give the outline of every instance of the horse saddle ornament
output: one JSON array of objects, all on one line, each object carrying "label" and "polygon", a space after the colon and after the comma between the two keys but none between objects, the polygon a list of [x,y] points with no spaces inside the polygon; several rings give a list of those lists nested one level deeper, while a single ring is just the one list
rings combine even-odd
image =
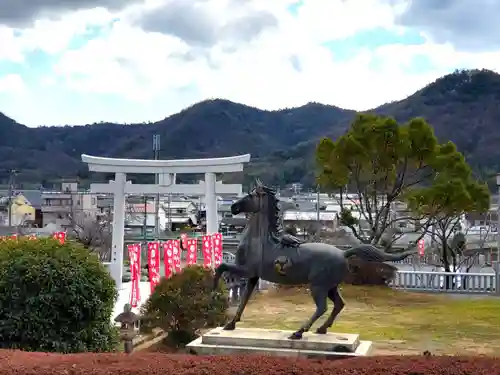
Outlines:
[{"label": "horse saddle ornament", "polygon": [[286,274],[286,270],[292,266],[292,262],[291,262],[290,258],[289,258],[285,256],[279,256],[274,262],[274,267],[277,273],[283,276],[287,275]]}]

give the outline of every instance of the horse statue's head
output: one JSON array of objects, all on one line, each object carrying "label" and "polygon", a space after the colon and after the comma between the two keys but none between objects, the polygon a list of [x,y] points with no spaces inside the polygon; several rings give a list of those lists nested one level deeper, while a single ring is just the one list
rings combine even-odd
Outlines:
[{"label": "horse statue's head", "polygon": [[245,196],[232,204],[231,208],[231,212],[233,215],[237,215],[241,213],[255,214],[261,212],[273,210],[273,214],[277,208],[277,201],[276,194],[274,190],[266,186],[257,178],[254,189]]}]

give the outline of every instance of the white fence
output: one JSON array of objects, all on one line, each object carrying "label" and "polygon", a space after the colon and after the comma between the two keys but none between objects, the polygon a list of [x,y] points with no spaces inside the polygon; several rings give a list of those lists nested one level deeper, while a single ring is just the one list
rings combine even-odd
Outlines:
[{"label": "white fence", "polygon": [[495,294],[500,292],[498,283],[498,279],[495,273],[456,273],[420,271],[403,271],[401,270],[397,272],[395,279],[391,282],[390,286],[397,289],[431,292],[465,293],[472,294]]},{"label": "white fence", "polygon": [[[442,261],[440,256],[435,254],[427,254],[423,256],[415,255],[406,258],[400,261],[392,262],[395,265],[399,264],[408,265],[412,265],[416,266],[421,265],[441,265]],[[486,264],[492,264],[494,260],[491,253],[486,253],[484,254],[479,254],[476,256],[470,256],[458,257],[457,261],[457,265],[462,268],[465,267],[478,266],[482,266]]]}]

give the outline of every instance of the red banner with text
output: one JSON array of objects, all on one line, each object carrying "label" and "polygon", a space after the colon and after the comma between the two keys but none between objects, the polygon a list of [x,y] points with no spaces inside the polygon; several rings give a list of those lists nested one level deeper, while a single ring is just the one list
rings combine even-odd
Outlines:
[{"label": "red banner with text", "polygon": [[132,244],[127,246],[129,255],[131,275],[131,286],[130,305],[134,308],[138,307],[140,299],[140,289],[139,284],[141,276],[141,244]]},{"label": "red banner with text", "polygon": [[181,249],[186,250],[187,250],[188,242],[188,237],[186,233],[182,233],[184,234],[181,234]]},{"label": "red banner with text", "polygon": [[210,235],[204,235],[206,236],[202,236],[202,245],[203,263],[205,267],[212,267],[212,247],[213,249],[212,239]]},{"label": "red banner with text", "polygon": [[197,247],[198,249],[197,243],[197,239],[195,238],[191,238],[193,239],[187,239],[187,263],[188,265],[192,265],[197,264]]},{"label": "red banner with text", "polygon": [[66,233],[64,232],[55,232],[52,237],[60,242],[60,244],[64,244],[65,242],[66,237]]},{"label": "red banner with text", "polygon": [[168,278],[173,274],[173,247],[172,240],[169,240],[163,243],[163,257],[164,261],[165,277]]},{"label": "red banner with text", "polygon": [[160,280],[160,259],[159,242],[148,242],[148,269],[151,292],[152,294],[156,286]]},{"label": "red banner with text", "polygon": [[420,256],[424,256],[425,250],[425,244],[424,239],[420,239],[417,246],[418,248],[418,252]]},{"label": "red banner with text", "polygon": [[177,273],[181,271],[181,258],[180,241],[178,240],[172,240],[173,245],[172,246],[173,252],[172,250],[173,258],[173,263],[174,271]]},{"label": "red banner with text", "polygon": [[223,247],[223,237],[221,233],[217,233],[213,235],[212,234],[213,249],[215,265],[215,267],[217,267],[222,263],[223,255],[223,251],[222,253]]}]

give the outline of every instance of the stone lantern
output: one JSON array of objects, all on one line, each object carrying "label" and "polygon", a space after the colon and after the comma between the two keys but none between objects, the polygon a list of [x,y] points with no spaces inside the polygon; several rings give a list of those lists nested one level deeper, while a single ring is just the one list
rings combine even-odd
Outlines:
[{"label": "stone lantern", "polygon": [[131,353],[133,350],[133,340],[136,336],[138,332],[135,326],[135,324],[139,319],[138,315],[131,311],[131,304],[124,304],[124,311],[115,318],[115,322],[120,323],[120,338],[124,343],[124,349],[125,353]]}]

